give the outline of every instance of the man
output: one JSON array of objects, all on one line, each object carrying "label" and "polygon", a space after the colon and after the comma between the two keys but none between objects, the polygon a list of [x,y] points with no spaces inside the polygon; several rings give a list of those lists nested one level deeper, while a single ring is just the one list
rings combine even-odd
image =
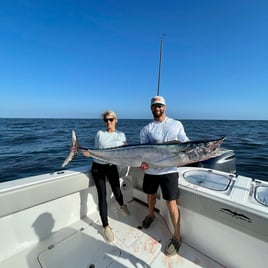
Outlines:
[{"label": "man", "polygon": [[[143,222],[143,227],[148,228],[155,219],[154,210],[156,202],[156,196],[158,188],[160,185],[163,197],[166,201],[167,207],[169,211],[174,229],[173,237],[169,241],[166,247],[165,251],[168,256],[175,255],[178,251],[181,243],[180,230],[180,212],[178,206],[177,208],[176,200],[178,196],[178,176],[177,167],[159,168],[153,169],[148,166],[147,163],[142,163],[141,168],[145,171],[143,185],[143,189],[146,194],[148,194],[148,201],[149,213],[145,218]],[[166,103],[164,98],[160,96],[156,96],[151,99],[151,109],[154,120],[143,128],[140,133],[140,139],[141,143],[149,143],[153,144],[158,143],[162,143],[177,140],[175,141],[183,142],[190,141],[185,133],[182,123],[166,116]]]}]

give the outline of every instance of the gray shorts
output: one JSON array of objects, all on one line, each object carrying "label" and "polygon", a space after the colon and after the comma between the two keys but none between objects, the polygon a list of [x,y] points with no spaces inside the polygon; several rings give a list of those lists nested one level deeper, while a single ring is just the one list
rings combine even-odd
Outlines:
[{"label": "gray shorts", "polygon": [[155,175],[147,174],[145,172],[143,183],[143,191],[147,194],[156,194],[159,186],[160,186],[162,193],[164,199],[168,201],[175,200],[178,198],[178,192],[179,188],[178,183],[178,174],[176,171],[175,173],[171,173],[159,175]]}]

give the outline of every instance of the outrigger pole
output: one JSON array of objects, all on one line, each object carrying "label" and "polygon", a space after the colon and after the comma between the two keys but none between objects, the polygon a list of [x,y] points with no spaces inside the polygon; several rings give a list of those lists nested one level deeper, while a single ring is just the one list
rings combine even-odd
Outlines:
[{"label": "outrigger pole", "polygon": [[160,42],[160,57],[159,64],[158,79],[158,83],[157,92],[157,96],[161,95],[160,94],[160,83],[161,73],[162,57],[162,47],[163,39],[165,35],[166,34],[162,34],[162,36]]}]

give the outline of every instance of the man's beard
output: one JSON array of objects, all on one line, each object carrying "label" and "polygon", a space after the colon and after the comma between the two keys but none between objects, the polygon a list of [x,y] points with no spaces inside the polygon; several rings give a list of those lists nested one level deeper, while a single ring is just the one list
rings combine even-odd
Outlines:
[{"label": "man's beard", "polygon": [[164,110],[163,112],[162,110],[158,112],[156,111],[152,112],[153,114],[154,118],[158,119],[164,114]]}]

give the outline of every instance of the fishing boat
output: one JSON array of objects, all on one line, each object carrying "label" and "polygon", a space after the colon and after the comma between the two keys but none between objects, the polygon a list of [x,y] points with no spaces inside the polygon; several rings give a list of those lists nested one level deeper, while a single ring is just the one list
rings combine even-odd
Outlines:
[{"label": "fishing boat", "polygon": [[[115,268],[132,267],[137,268],[162,267],[166,268],[181,267],[188,268],[201,267],[208,268],[237,267],[266,267],[268,258],[268,182],[236,174],[236,158],[233,151],[224,149],[219,156],[184,167],[178,167],[178,183],[179,195],[176,203],[180,211],[180,221],[182,242],[178,254],[171,257],[166,256],[164,252],[165,245],[172,235],[173,229],[169,214],[160,190],[157,194],[156,218],[150,228],[146,229],[141,228],[142,221],[148,212],[147,197],[142,188],[144,171],[138,167],[119,167],[120,183],[124,198],[130,212],[129,216],[124,216],[120,212],[109,185],[107,185],[109,220],[116,239],[112,244],[105,241],[98,211],[97,193],[89,166],[72,169],[63,169],[56,172],[9,181],[0,183],[0,268]],[[157,96],[159,91],[162,56],[162,40],[161,38]]]},{"label": "fishing boat", "polygon": [[49,268],[140,267],[266,267],[268,256],[268,183],[263,181],[235,174],[235,156],[232,150],[227,150],[221,156],[205,161],[194,166],[178,167],[179,176],[178,181],[179,195],[177,202],[181,215],[181,232],[182,242],[179,252],[175,256],[169,257],[164,254],[164,248],[173,231],[166,205],[160,190],[157,196],[156,219],[149,229],[140,228],[143,219],[147,214],[147,198],[142,190],[143,170],[139,168],[119,167],[121,188],[130,213],[127,217],[122,215],[108,185],[109,221],[115,235],[115,240],[112,244],[105,241],[97,206],[97,192],[88,166],[71,169],[62,169],[57,172],[0,183],[0,242],[0,268]]}]

